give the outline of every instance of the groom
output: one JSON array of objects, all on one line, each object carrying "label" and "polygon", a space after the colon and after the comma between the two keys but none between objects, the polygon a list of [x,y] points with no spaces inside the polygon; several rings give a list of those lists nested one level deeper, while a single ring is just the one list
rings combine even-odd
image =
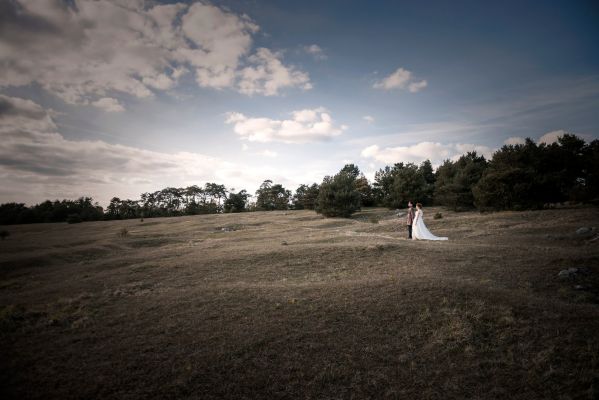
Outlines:
[{"label": "groom", "polygon": [[413,209],[413,206],[411,201],[409,201],[408,206],[407,219],[406,221],[408,229],[408,239],[412,239],[412,224],[414,219],[415,213]]}]

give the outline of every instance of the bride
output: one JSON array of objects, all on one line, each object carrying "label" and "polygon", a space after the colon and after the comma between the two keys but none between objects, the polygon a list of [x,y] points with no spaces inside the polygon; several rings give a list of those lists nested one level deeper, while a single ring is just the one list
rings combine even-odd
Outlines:
[{"label": "bride", "polygon": [[448,240],[448,237],[438,237],[434,235],[429,231],[424,223],[423,218],[422,204],[417,202],[416,206],[417,210],[413,221],[412,228],[412,232],[413,240],[417,239],[422,240]]}]

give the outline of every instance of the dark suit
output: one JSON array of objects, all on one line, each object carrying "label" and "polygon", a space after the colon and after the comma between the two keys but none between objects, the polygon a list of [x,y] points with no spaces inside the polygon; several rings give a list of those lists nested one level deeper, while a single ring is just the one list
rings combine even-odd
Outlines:
[{"label": "dark suit", "polygon": [[407,215],[407,219],[408,233],[408,238],[411,239],[412,239],[412,224],[414,219],[415,213],[413,207],[409,207]]}]

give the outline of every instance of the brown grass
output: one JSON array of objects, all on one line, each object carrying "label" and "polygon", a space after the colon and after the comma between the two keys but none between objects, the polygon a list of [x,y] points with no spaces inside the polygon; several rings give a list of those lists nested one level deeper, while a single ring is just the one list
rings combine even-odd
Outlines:
[{"label": "brown grass", "polygon": [[[451,239],[440,243],[407,240],[404,222],[389,211],[370,208],[349,220],[321,218],[309,211],[213,215],[162,219],[19,226],[11,227],[11,237],[0,243],[0,394],[1,398],[114,399],[156,398],[227,399],[279,398],[522,399],[591,399],[599,397],[599,244],[573,234],[580,225],[599,226],[597,208],[482,214],[426,209],[427,223],[432,232]],[[583,268],[581,273],[568,279],[557,278],[558,271],[571,267]],[[435,211],[443,211],[443,220],[432,219]],[[124,238],[114,234],[124,228],[129,232]]]}]

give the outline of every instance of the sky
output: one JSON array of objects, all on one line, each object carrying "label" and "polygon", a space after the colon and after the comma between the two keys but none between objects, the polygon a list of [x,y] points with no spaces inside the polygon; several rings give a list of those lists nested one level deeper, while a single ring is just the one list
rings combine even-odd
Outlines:
[{"label": "sky", "polygon": [[66,0],[0,0],[0,203],[15,201],[33,204],[46,200],[90,196],[105,206],[112,197],[138,199],[142,192],[214,182],[253,193],[266,178],[293,190],[301,183],[311,184],[339,171],[347,163],[355,163],[371,181],[379,168],[398,162],[420,163],[429,158],[434,166],[472,150],[489,157],[505,144],[521,144],[526,137],[549,144],[565,133],[573,133],[588,141],[599,139],[599,6],[596,1],[517,1],[491,2],[469,1],[267,1],[245,0],[216,1]]}]

